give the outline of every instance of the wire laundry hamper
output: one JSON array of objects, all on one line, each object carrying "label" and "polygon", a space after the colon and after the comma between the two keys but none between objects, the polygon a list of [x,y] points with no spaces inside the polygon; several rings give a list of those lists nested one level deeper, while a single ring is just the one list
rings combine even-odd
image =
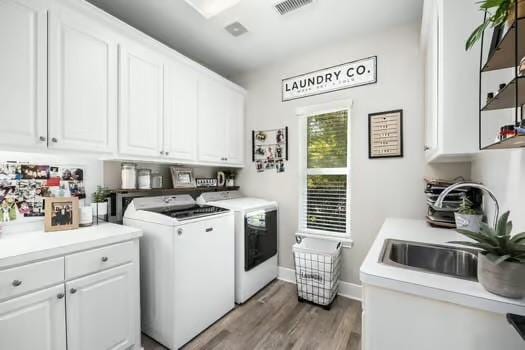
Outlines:
[{"label": "wire laundry hamper", "polygon": [[307,301],[322,306],[326,309],[330,309],[332,303],[336,296],[338,291],[341,268],[341,242],[337,242],[311,238],[304,238],[298,243],[294,244],[293,249],[298,299],[300,302]]}]

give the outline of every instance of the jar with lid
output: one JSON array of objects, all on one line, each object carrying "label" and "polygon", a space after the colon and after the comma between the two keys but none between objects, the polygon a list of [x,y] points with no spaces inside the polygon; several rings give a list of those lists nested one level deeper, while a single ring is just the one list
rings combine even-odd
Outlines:
[{"label": "jar with lid", "polygon": [[151,189],[151,170],[149,169],[138,169],[138,188],[141,189]]},{"label": "jar with lid", "polygon": [[137,172],[136,168],[136,164],[132,163],[122,163],[121,168],[121,188],[124,189],[136,189]]},{"label": "jar with lid", "polygon": [[162,188],[163,182],[163,176],[157,173],[153,173],[151,176],[151,187],[154,189],[158,189]]}]

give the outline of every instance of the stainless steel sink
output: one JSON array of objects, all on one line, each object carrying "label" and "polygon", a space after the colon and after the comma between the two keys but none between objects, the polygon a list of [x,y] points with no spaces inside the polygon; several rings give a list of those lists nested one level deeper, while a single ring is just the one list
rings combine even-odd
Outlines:
[{"label": "stainless steel sink", "polygon": [[387,239],[384,243],[382,253],[380,257],[380,263],[407,269],[446,275],[453,277],[477,281],[477,251],[473,249],[455,247],[406,241]]}]

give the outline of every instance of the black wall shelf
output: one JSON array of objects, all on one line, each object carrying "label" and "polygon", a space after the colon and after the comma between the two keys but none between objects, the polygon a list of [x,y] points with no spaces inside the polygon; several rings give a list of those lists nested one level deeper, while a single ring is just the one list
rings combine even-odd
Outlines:
[{"label": "black wall shelf", "polygon": [[[518,67],[522,58],[525,57],[525,18],[521,17],[514,20],[514,21],[494,47],[492,47],[486,62],[483,61],[484,47],[486,32],[483,33],[481,39],[479,85],[479,122],[478,127],[479,149],[483,150],[500,149],[525,148],[525,135],[515,135],[487,145],[482,144],[482,136],[484,112],[508,109],[514,109],[514,117],[513,126],[519,126],[524,117],[522,114],[522,107],[525,103],[525,76],[518,76]],[[483,73],[505,69],[514,68],[514,76],[494,97],[486,102],[482,94],[482,87]],[[519,13],[518,8],[518,2],[514,2],[515,9],[514,13]],[[484,21],[489,15],[486,10]],[[501,127],[512,124],[510,122],[505,125],[500,125]],[[496,38],[495,34],[492,35]]]},{"label": "black wall shelf", "polygon": [[[519,38],[517,48],[517,54],[520,58],[525,56],[525,18],[518,18],[504,35],[498,45],[493,54],[488,59],[481,71],[485,72],[497,70],[514,67],[515,65],[515,59],[514,55],[516,48],[516,36]],[[518,32],[516,34],[516,28],[518,28]]]},{"label": "black wall shelf", "polygon": [[521,76],[515,78],[498,93],[495,97],[488,101],[486,105],[482,109],[482,111],[487,111],[514,108],[516,107],[516,99],[515,88],[516,80],[518,83],[518,90],[519,92],[517,105],[520,106],[525,104],[525,76]]}]

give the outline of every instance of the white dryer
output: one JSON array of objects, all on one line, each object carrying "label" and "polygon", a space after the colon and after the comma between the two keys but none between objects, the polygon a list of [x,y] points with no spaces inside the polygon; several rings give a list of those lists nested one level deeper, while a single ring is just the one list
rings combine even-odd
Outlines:
[{"label": "white dryer", "polygon": [[235,302],[239,304],[243,303],[278,276],[278,261],[277,246],[278,242],[277,221],[278,206],[276,202],[257,198],[245,197],[238,191],[226,191],[224,192],[212,192],[204,193],[196,200],[200,204],[205,204],[228,209],[235,212]]},{"label": "white dryer", "polygon": [[220,207],[197,205],[192,197],[188,195],[135,198],[127,208],[123,220],[124,225],[141,228],[144,233],[140,243],[141,275],[141,305],[142,331],[170,349],[177,349],[181,347],[228,312],[234,307],[234,216],[232,212]]}]

